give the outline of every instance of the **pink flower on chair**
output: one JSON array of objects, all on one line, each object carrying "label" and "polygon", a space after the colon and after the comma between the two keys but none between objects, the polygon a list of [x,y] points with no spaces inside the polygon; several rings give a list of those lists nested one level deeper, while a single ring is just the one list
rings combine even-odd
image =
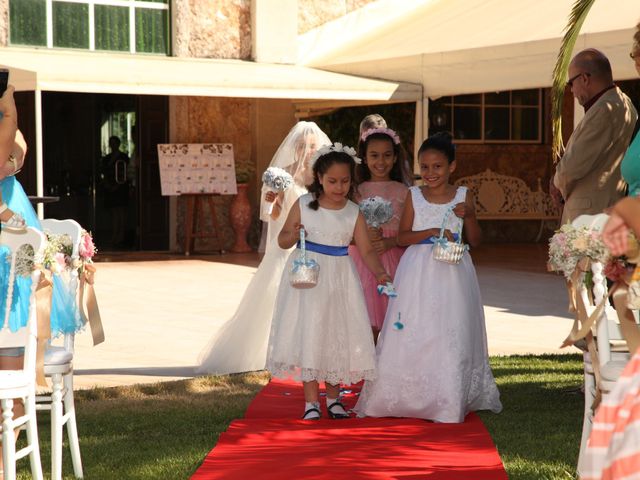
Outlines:
[{"label": "pink flower on chair", "polygon": [[79,245],[79,254],[81,258],[86,259],[90,259],[94,256],[96,252],[96,248],[93,241],[92,237],[90,233],[85,231],[83,233],[81,241]]},{"label": "pink flower on chair", "polygon": [[625,261],[619,258],[616,258],[611,260],[605,265],[603,273],[610,280],[616,282],[624,278],[628,272],[629,268],[625,262]]}]

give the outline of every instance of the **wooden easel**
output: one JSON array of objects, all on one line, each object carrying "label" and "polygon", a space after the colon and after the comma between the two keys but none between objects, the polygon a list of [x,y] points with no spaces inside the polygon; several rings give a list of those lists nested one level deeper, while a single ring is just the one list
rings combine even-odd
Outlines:
[{"label": "wooden easel", "polygon": [[[184,252],[187,257],[194,249],[195,238],[211,238],[215,239],[215,248],[220,254],[224,253],[221,243],[214,199],[215,194],[201,193],[191,193],[180,195],[186,199],[185,236],[184,234],[185,243]],[[208,205],[211,218],[212,231],[204,231],[205,225],[205,214],[204,207],[206,203]],[[197,231],[199,226],[202,231]]]}]

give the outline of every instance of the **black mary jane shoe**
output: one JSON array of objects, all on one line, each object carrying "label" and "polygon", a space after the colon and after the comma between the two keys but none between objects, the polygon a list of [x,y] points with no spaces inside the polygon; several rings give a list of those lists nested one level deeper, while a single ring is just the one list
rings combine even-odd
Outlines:
[{"label": "black mary jane shoe", "polygon": [[344,406],[340,401],[336,401],[327,407],[328,414],[331,419],[347,419],[351,417],[348,413],[335,413],[331,410],[335,407],[340,407],[346,412],[346,408]]},{"label": "black mary jane shoe", "polygon": [[[303,420],[311,420],[315,421],[320,419],[321,417],[321,413],[319,409],[318,408],[312,407],[305,411],[302,417]],[[307,414],[308,415],[312,413],[317,413],[318,416],[316,417],[307,418]]]}]

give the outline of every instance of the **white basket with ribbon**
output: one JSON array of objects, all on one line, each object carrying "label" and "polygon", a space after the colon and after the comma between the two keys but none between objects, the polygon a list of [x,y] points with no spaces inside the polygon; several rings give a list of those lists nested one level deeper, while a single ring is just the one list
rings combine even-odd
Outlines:
[{"label": "white basket with ribbon", "polygon": [[469,250],[469,246],[462,243],[462,237],[463,219],[459,219],[458,239],[455,241],[450,241],[444,236],[445,226],[448,218],[454,208],[449,208],[445,214],[438,237],[434,241],[432,253],[434,259],[451,264],[459,264],[465,252]]},{"label": "white basket with ribbon", "polygon": [[289,276],[290,283],[292,287],[300,289],[307,289],[315,287],[317,285],[320,267],[318,263],[312,259],[307,259],[306,253],[305,236],[305,232],[302,227],[300,230],[300,243],[299,243],[301,252],[298,258],[293,263]]}]

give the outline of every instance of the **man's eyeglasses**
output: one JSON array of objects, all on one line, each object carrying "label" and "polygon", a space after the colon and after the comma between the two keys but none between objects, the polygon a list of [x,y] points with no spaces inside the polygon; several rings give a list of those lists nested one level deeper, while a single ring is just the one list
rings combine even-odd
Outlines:
[{"label": "man's eyeglasses", "polygon": [[589,76],[590,74],[586,72],[582,72],[575,75],[575,76],[570,78],[566,83],[567,86],[571,88],[573,86],[573,82],[582,75]]}]

